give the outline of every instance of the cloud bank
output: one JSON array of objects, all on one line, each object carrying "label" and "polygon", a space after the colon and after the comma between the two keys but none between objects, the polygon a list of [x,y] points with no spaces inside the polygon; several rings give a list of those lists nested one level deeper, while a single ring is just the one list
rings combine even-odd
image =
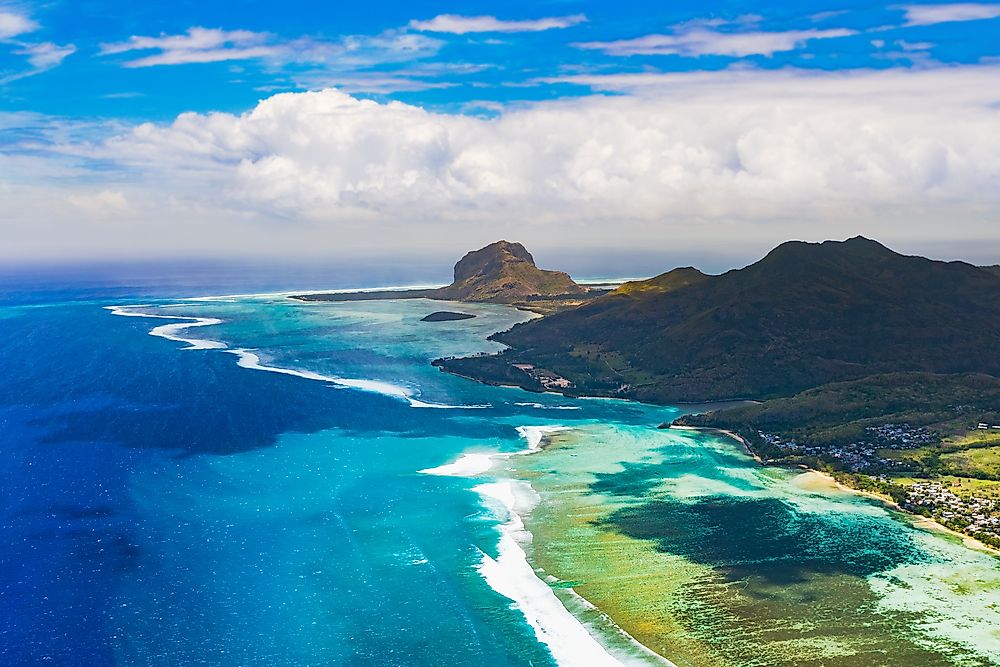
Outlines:
[{"label": "cloud bank", "polygon": [[[57,161],[69,175],[84,162],[99,162],[107,175],[95,185],[92,171],[72,185],[0,186],[8,202],[20,202],[9,217],[7,253],[32,253],[40,224],[64,231],[45,238],[71,238],[64,230],[81,230],[110,249],[120,237],[125,248],[169,253],[197,241],[220,252],[330,252],[378,246],[390,238],[414,248],[446,245],[455,249],[508,234],[546,245],[648,247],[652,244],[706,245],[721,237],[732,243],[868,233],[887,239],[1000,242],[1000,136],[997,132],[1000,68],[983,66],[931,70],[835,73],[797,71],[731,71],[687,74],[579,75],[561,80],[630,94],[576,98],[509,110],[493,120],[433,112],[402,103],[360,100],[335,90],[274,95],[244,114],[183,114],[167,125],[145,124],[101,141],[59,143],[43,158],[26,154],[17,169],[45,170]],[[53,201],[67,200],[64,220]],[[142,231],[122,238],[123,228]]]}]

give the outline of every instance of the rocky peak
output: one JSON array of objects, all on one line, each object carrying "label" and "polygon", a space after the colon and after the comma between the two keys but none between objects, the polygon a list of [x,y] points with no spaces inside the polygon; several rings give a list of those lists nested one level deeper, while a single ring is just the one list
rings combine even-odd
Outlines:
[{"label": "rocky peak", "polygon": [[438,297],[448,299],[508,303],[521,301],[525,299],[582,295],[588,292],[585,288],[578,285],[566,273],[539,269],[535,264],[533,257],[522,244],[501,240],[466,254],[455,266],[453,284],[438,291]]},{"label": "rocky peak", "polygon": [[479,276],[487,276],[499,274],[505,265],[513,263],[525,262],[535,268],[534,258],[521,244],[502,240],[490,244],[480,249],[468,252],[454,267],[454,280],[457,282]]}]

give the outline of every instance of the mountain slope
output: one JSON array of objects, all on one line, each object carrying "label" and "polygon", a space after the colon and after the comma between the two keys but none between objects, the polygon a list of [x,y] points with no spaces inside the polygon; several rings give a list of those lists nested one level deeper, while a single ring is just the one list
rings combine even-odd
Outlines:
[{"label": "mountain slope", "polygon": [[[1000,275],[962,262],[942,262],[900,255],[873,241],[858,237],[841,242],[782,244],[757,263],[719,276],[705,276],[692,269],[679,269],[645,282],[633,283],[582,306],[522,325],[496,337],[513,348],[499,359],[506,363],[529,363],[571,380],[579,391],[663,401],[698,401],[731,398],[763,398],[785,395],[830,382],[901,371],[1000,374]],[[487,375],[496,371],[497,359],[481,362]],[[476,376],[475,366],[465,363],[460,372]]]},{"label": "mountain slope", "polygon": [[435,298],[468,301],[508,303],[539,297],[579,296],[586,293],[587,289],[578,285],[566,273],[539,269],[535,264],[533,257],[520,243],[498,241],[478,250],[467,253],[455,266],[453,284],[435,291]]}]

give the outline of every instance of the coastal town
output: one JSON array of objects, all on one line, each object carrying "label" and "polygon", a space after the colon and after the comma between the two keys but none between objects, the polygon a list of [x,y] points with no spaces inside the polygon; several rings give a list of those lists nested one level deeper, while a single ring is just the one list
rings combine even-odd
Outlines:
[{"label": "coastal town", "polygon": [[866,427],[864,439],[840,445],[822,446],[800,443],[793,439],[786,439],[777,434],[758,431],[759,438],[768,446],[788,457],[811,457],[821,460],[830,460],[837,468],[853,473],[890,470],[906,471],[912,467],[909,462],[881,454],[885,450],[897,450],[914,449],[934,443],[935,437],[928,429],[921,427],[912,427],[906,424],[888,424]]},{"label": "coastal town", "polygon": [[930,481],[918,481],[906,488],[905,495],[900,504],[904,509],[933,518],[947,527],[963,532],[991,546],[1000,547],[1000,501],[973,496],[959,496],[938,482]]}]

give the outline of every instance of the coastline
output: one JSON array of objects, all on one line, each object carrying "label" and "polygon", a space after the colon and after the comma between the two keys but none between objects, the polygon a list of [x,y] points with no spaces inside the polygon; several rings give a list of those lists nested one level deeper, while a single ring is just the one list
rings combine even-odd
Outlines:
[{"label": "coastline", "polygon": [[767,463],[754,451],[745,438],[730,430],[707,427],[683,426],[671,426],[672,429],[720,433],[739,442],[747,453],[762,466],[776,465],[789,468],[797,468],[821,477],[840,490],[875,500],[906,516],[909,522],[920,529],[944,534],[959,538],[966,547],[1000,557],[1000,550],[984,543],[971,536],[948,527],[929,517],[907,510],[889,497],[875,492],[857,489],[845,484],[830,474],[801,464]]},{"label": "coastline", "polygon": [[744,449],[746,453],[762,466],[768,465],[751,447],[745,438],[730,430],[705,427],[688,426],[678,425],[671,425],[669,429],[701,432],[720,433],[740,443]]},{"label": "coastline", "polygon": [[[609,485],[607,474],[621,475],[617,456],[599,445],[610,440],[592,433],[581,433],[580,441],[574,433],[555,439],[535,457],[514,462],[513,477],[529,481],[544,500],[524,521],[534,538],[528,555],[543,577],[548,575],[554,587],[567,586],[654,653],[684,664],[723,665],[728,664],[704,639],[673,616],[674,607],[661,606],[691,581],[705,582],[704,563],[657,550],[657,546],[626,530],[623,535],[592,528],[604,524],[604,518],[631,506],[633,489],[627,463],[619,487]],[[771,473],[752,471],[762,464],[745,459],[741,467],[760,481],[760,491],[772,498],[789,498],[809,516],[840,503],[846,516],[875,517],[872,521],[899,526],[888,531],[928,533],[932,529],[905,512],[886,513],[873,503],[851,500],[855,490],[840,487],[829,476],[804,468],[776,465]],[[822,595],[827,580],[852,579],[850,584],[839,583],[851,601],[878,600],[885,590],[871,587],[866,578],[825,572],[816,576],[816,583],[796,583],[796,594]],[[655,430],[636,424],[632,441],[626,434],[618,451],[629,461],[657,465],[646,448],[633,448]],[[936,532],[918,539],[950,553],[962,552],[992,561],[993,555]],[[676,434],[694,448],[719,452],[718,461],[732,460],[731,445],[698,445],[702,438],[722,436],[743,445],[737,434],[698,428],[709,432],[702,436]],[[759,605],[762,612],[768,608],[767,595],[756,595],[784,590],[753,579],[749,598],[742,598],[743,586],[732,604],[742,606]],[[808,609],[795,618],[805,619],[801,638],[817,656],[822,653],[821,630],[811,624]],[[699,487],[682,490],[678,497],[687,498],[691,492],[709,496],[718,491],[703,483],[672,477],[670,465],[663,469],[667,477],[683,485],[694,483]],[[696,460],[681,453],[667,454],[686,467],[692,480],[698,479],[699,471],[690,467]],[[934,571],[915,576],[904,569],[893,575],[918,585],[924,577],[936,578]],[[870,623],[857,624],[858,650],[863,652],[864,638]],[[904,584],[897,586],[892,604],[901,605],[907,599]],[[593,488],[590,472],[601,472],[601,489]],[[750,654],[743,652],[735,664],[749,664]],[[796,665],[795,651],[781,656]],[[948,599],[958,614],[963,603]],[[753,613],[743,619],[753,631]],[[831,597],[827,613],[839,609]],[[767,651],[782,652],[781,644],[773,644]],[[786,487],[794,489],[789,495],[780,490]],[[829,523],[839,527],[839,518]],[[607,625],[596,626],[607,633]],[[892,643],[881,633],[880,640]],[[845,547],[848,551],[864,547]]]},{"label": "coastline", "polygon": [[965,547],[984,552],[1000,558],[1000,550],[984,543],[971,536],[948,527],[929,517],[912,512],[904,508],[889,497],[870,491],[859,490],[844,484],[828,473],[803,466],[797,466],[828,480],[840,490],[875,500],[906,516],[910,523],[923,530],[940,533],[959,538]]}]

